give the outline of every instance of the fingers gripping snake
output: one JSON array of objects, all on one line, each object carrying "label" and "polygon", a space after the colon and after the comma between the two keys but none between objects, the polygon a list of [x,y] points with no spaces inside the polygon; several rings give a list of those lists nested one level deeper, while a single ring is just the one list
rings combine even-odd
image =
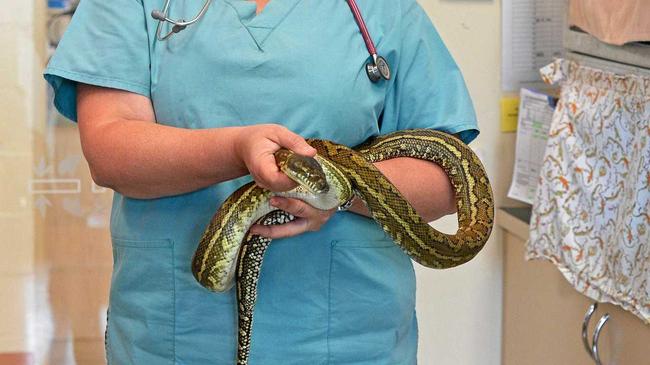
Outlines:
[{"label": "fingers gripping snake", "polygon": [[[282,170],[294,179],[301,179],[304,184],[289,192],[277,195],[300,198],[319,209],[331,209],[340,205],[357,194],[367,206],[373,218],[392,239],[415,261],[427,267],[441,269],[454,267],[470,260],[482,249],[491,232],[494,214],[492,191],[484,168],[475,153],[456,137],[437,131],[426,129],[400,131],[375,138],[353,149],[339,144],[323,140],[309,139],[308,143],[318,151],[316,159],[322,166],[320,172],[328,181],[324,187],[308,179],[320,174],[314,172],[313,160],[302,158],[292,165],[287,162],[293,155],[284,149],[275,155]],[[258,220],[263,224],[281,224],[294,220],[293,216],[270,206],[269,200],[273,193],[250,183],[240,188],[225,201],[209,223],[192,259],[192,272],[201,285],[213,291],[224,291],[233,286],[236,277],[239,320],[237,365],[248,364],[253,320],[253,311],[257,295],[257,284],[265,251],[272,240],[247,233],[249,227]],[[439,232],[422,219],[394,186],[374,167],[373,163],[398,157],[411,157],[434,162],[445,171],[455,191],[458,222],[458,231],[453,235]],[[292,168],[298,170],[310,164],[302,177],[293,175]]]}]

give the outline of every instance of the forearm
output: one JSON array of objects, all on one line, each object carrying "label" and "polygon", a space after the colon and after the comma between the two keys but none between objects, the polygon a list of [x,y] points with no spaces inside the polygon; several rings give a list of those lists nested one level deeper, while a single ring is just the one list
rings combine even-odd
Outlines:
[{"label": "forearm", "polygon": [[[111,122],[87,132],[82,141],[92,141],[92,146],[84,146],[84,153],[88,161],[93,178],[97,184],[111,188],[127,196],[137,198],[154,198],[185,193],[247,174],[246,168],[233,151],[233,141],[241,129],[237,127],[213,129],[191,130],[171,127],[145,121],[129,120]],[[94,136],[87,133],[98,134]]]},{"label": "forearm", "polygon": [[[376,163],[375,165],[414,207],[419,214],[428,222],[433,221],[445,215],[451,214],[456,211],[454,190],[445,172],[437,165],[431,162],[412,158],[397,158]],[[361,200],[356,199],[349,211],[366,216],[371,215]]]}]

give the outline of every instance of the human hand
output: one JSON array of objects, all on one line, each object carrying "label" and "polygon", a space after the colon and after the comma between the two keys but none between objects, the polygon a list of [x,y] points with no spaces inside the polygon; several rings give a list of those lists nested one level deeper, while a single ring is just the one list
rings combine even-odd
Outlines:
[{"label": "human hand", "polygon": [[270,202],[272,206],[285,211],[293,215],[296,220],[280,225],[262,225],[258,224],[254,225],[250,228],[250,233],[273,239],[295,236],[308,231],[318,231],[329,219],[337,210],[336,208],[329,210],[320,210],[298,199],[279,197],[276,196],[271,198]]},{"label": "human hand", "polygon": [[[263,124],[244,128],[239,135],[235,144],[236,152],[257,184],[261,187],[276,192],[286,191],[296,186],[295,182],[286,176],[277,166],[274,153],[281,148],[285,148],[306,156],[313,156],[317,153],[302,137],[281,126],[272,124]],[[292,214],[296,219],[286,224],[265,226],[257,224],[250,228],[251,233],[274,239],[293,236],[309,231],[317,231],[337,210],[320,210],[298,199],[279,197],[271,197],[271,205]]]},{"label": "human hand", "polygon": [[296,183],[285,175],[277,166],[274,153],[281,148],[286,148],[299,154],[312,157],[316,154],[316,150],[307,143],[304,138],[282,126],[274,124],[261,124],[242,128],[241,132],[237,136],[234,145],[236,155],[243,163],[255,181],[261,187],[276,192],[286,191],[295,187]]}]

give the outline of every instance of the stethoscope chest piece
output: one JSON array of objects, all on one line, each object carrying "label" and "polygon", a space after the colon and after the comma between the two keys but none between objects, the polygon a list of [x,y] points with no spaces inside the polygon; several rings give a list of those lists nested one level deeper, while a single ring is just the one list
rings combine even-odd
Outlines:
[{"label": "stethoscope chest piece", "polygon": [[391,76],[390,68],[387,62],[383,57],[379,56],[373,57],[373,62],[368,62],[366,65],[366,71],[369,78],[372,82],[378,82],[380,79],[389,80]]}]

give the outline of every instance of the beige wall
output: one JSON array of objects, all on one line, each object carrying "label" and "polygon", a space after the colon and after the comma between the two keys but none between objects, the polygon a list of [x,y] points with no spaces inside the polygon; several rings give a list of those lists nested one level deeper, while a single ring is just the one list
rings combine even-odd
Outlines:
[{"label": "beige wall", "polygon": [[28,350],[27,331],[29,330],[27,309],[33,301],[34,239],[34,216],[31,197],[27,189],[27,183],[31,177],[33,164],[32,131],[37,122],[44,119],[44,85],[40,75],[43,63],[44,44],[43,19],[43,2],[2,0],[0,16],[0,43],[2,50],[0,57],[0,177],[0,275],[0,352],[19,352]]},{"label": "beige wall", "polygon": [[[502,266],[501,248],[497,232],[493,232],[492,238],[484,249],[474,260],[456,269],[439,271],[416,267],[418,278],[417,308],[420,325],[419,363],[423,365],[500,365],[501,324]],[[479,152],[491,178],[496,197],[505,195],[505,186],[495,186],[501,153],[498,149],[502,138],[498,128],[500,86],[500,2],[492,0],[418,0],[430,16],[464,75],[477,112],[481,134],[471,146]],[[439,225],[449,230],[453,230],[454,223],[447,220]]]}]

